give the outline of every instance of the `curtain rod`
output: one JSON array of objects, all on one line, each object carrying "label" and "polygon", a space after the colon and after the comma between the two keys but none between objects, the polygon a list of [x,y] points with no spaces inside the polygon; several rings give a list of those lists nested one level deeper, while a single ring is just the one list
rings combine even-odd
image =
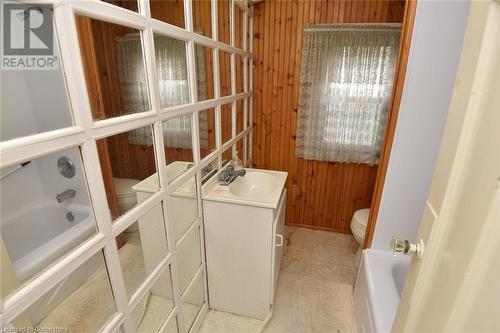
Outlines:
[{"label": "curtain rod", "polygon": [[336,24],[325,24],[309,25],[305,26],[304,31],[307,32],[319,32],[342,31],[390,31],[401,30],[402,24],[400,23],[340,23]]}]

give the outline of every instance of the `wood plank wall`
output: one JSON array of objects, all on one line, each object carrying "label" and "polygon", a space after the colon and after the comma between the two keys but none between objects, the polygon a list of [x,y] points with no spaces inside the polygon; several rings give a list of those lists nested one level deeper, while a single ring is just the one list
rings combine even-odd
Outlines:
[{"label": "wood plank wall", "polygon": [[404,0],[345,1],[341,0],[267,0],[254,6],[254,105],[253,160],[254,167],[259,168],[288,171],[289,175],[286,185],[288,193],[286,218],[287,224],[346,233],[350,233],[350,221],[355,210],[370,206],[377,171],[377,167],[357,164],[345,164],[298,159],[295,155],[295,143],[298,95],[303,28],[307,24],[332,23],[362,23],[401,22],[404,10]]}]

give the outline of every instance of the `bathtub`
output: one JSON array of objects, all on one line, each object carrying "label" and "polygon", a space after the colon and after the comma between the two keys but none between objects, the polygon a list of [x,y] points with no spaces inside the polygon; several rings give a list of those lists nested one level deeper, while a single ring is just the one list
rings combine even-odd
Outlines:
[{"label": "bathtub", "polygon": [[[89,238],[96,232],[95,226],[89,206],[72,203],[58,204],[55,199],[42,199],[35,204],[16,211],[4,217],[1,222],[0,226],[2,237],[5,243],[17,277],[20,282],[24,282],[63,255]],[[71,222],[66,219],[67,212],[71,212],[76,218]]]},{"label": "bathtub", "polygon": [[410,261],[410,257],[406,256],[399,256],[395,257],[391,253],[384,251],[371,249],[363,251],[362,259],[357,279],[354,295],[354,308],[357,331],[360,333],[369,333],[373,332],[382,333],[390,332],[396,314],[408,269]]},{"label": "bathtub", "polygon": [[[58,203],[55,199],[42,199],[34,204],[6,215],[2,218],[0,226],[1,234],[6,247],[19,283],[22,284],[53,263],[76,247],[84,242],[96,233],[95,223],[90,206],[74,203]],[[77,289],[102,266],[102,260],[98,257],[94,256],[42,296],[27,309],[27,316],[35,326],[43,319],[68,296]],[[70,211],[75,217],[73,221],[68,221],[66,215]]]}]

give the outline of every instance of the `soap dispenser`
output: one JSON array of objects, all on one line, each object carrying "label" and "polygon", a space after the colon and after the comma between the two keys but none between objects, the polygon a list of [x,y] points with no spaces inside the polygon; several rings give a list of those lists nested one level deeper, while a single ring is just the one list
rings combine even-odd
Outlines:
[{"label": "soap dispenser", "polygon": [[235,151],[235,154],[232,159],[232,164],[235,170],[239,170],[243,169],[243,163],[240,158],[239,160],[238,153],[238,151]]}]

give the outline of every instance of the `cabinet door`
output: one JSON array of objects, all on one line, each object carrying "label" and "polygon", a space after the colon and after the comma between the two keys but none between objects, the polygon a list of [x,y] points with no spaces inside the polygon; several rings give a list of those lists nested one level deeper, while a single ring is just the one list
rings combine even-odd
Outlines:
[{"label": "cabinet door", "polygon": [[286,207],[286,188],[283,192],[278,208],[274,223],[273,230],[274,255],[273,260],[274,267],[273,268],[273,276],[272,303],[273,303],[277,285],[281,263],[285,244],[284,243],[285,239],[284,238],[285,215]]}]

